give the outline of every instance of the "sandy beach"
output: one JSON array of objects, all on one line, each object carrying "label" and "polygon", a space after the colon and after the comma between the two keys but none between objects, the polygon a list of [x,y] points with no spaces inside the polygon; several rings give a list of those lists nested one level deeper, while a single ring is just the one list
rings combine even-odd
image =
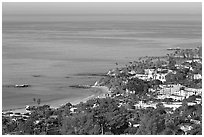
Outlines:
[{"label": "sandy beach", "polygon": [[99,97],[97,98],[105,97],[105,93],[106,94],[110,92],[108,88],[104,86],[91,86],[93,87],[89,90],[95,90],[96,92],[96,94],[90,96],[81,100],[77,100],[72,102],[71,103],[75,105],[81,102],[85,102],[90,99],[95,98]]},{"label": "sandy beach", "polygon": [[[57,108],[69,102],[73,104],[74,105],[79,104],[81,102],[85,102],[89,100],[94,98],[98,98],[105,97],[105,93],[106,94],[110,92],[108,88],[104,86],[93,86],[89,89],[86,90],[90,90],[93,91],[94,94],[93,94],[89,96],[84,98],[68,99],[64,99],[55,101],[48,103],[41,104],[43,105],[48,104],[46,105],[50,105],[51,108]],[[23,108],[19,108],[11,109],[4,110],[1,112],[6,112],[11,111],[15,113],[26,113],[26,111],[24,107]]]},{"label": "sandy beach", "polygon": [[94,94],[84,98],[80,98],[73,100],[68,100],[64,99],[66,100],[62,99],[64,100],[59,100],[49,104],[50,106],[55,108],[60,107],[60,106],[69,102],[73,104],[74,105],[79,104],[81,102],[86,102],[87,100],[99,97],[100,99],[100,97],[104,97],[106,93],[110,92],[109,91],[107,87],[103,86],[93,86],[89,89],[86,90],[90,90],[93,91]]}]

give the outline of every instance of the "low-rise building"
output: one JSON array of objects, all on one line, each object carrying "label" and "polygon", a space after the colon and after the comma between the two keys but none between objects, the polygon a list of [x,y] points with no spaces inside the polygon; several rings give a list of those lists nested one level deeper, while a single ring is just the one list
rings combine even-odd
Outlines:
[{"label": "low-rise building", "polygon": [[168,103],[163,102],[165,103],[163,103],[164,107],[172,108],[174,110],[180,107],[181,105],[182,107],[182,102],[178,102]]},{"label": "low-rise building", "polygon": [[166,81],[166,77],[167,73],[157,73],[155,79],[160,80],[160,81],[165,82]]},{"label": "low-rise building", "polygon": [[137,77],[139,79],[146,80],[144,81],[148,80],[148,75],[144,74],[137,74],[133,77]]},{"label": "low-rise building", "polygon": [[187,92],[189,92],[188,96],[189,94],[189,96],[192,95],[198,95],[202,96],[202,89],[190,88],[185,87],[184,91],[185,90]]},{"label": "low-rise building", "polygon": [[200,74],[194,74],[193,77],[193,79],[202,79],[202,75]]},{"label": "low-rise building", "polygon": [[71,107],[73,108],[70,108],[71,113],[75,113],[77,109],[76,107]]},{"label": "low-rise building", "polygon": [[146,75],[152,75],[157,72],[156,71],[155,69],[154,69],[144,69]]},{"label": "low-rise building", "polygon": [[170,84],[166,85],[159,85],[160,89],[158,92],[158,93],[163,94],[169,94],[169,95],[173,94],[178,95],[179,90],[180,92],[181,87],[184,87],[182,85],[178,84]]}]

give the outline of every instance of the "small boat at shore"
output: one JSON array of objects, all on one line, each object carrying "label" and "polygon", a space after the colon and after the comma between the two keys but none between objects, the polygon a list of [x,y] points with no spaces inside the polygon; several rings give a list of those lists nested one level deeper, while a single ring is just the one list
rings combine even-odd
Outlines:
[{"label": "small boat at shore", "polygon": [[8,88],[24,88],[31,87],[31,85],[27,84],[19,84],[21,85],[15,84],[17,85],[4,85],[1,87]]},{"label": "small boat at shore", "polygon": [[15,85],[15,87],[20,88],[30,87],[32,85],[27,84],[23,84],[21,85]]}]

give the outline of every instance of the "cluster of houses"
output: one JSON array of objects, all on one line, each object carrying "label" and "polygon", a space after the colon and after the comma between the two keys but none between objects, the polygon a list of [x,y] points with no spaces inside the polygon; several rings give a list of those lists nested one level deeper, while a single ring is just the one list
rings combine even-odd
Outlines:
[{"label": "cluster of houses", "polygon": [[[162,67],[161,68],[151,69],[144,69],[143,73],[137,73],[134,69],[130,70],[127,72],[129,76],[124,83],[128,83],[127,82],[128,79],[137,78],[144,80],[144,81],[157,80],[162,81],[160,82],[164,83],[159,85],[156,89],[154,88],[148,90],[151,91],[157,94],[156,100],[157,99],[163,99],[167,98],[175,100],[174,101],[173,103],[169,104],[164,103],[165,108],[166,107],[170,107],[174,109],[178,108],[182,105],[181,101],[186,98],[188,98],[193,95],[199,96],[201,97],[202,95],[202,88],[196,89],[198,88],[189,88],[184,86],[180,84],[164,84],[166,80],[166,75],[170,74],[168,73],[176,74],[176,71],[169,69],[168,69],[167,65],[162,65]],[[202,62],[200,58],[194,58],[196,59],[187,60],[183,63],[180,65],[177,64],[175,65],[177,69],[186,68],[190,69],[188,70],[193,70],[192,65],[191,67],[190,63],[194,62],[202,64]],[[136,109],[137,108],[156,107],[156,103],[148,103],[150,104],[139,102],[141,103],[135,104]],[[110,71],[106,74],[113,77],[117,75],[117,73],[123,73],[124,71],[125,70],[120,70],[118,69],[117,71],[115,70]],[[193,74],[192,76],[187,78],[196,79],[202,79],[202,75],[200,74]],[[189,105],[202,103],[201,102],[201,98],[197,98],[195,102],[191,102]],[[116,96],[114,97],[125,96],[125,94],[119,93],[113,96]],[[126,88],[126,93],[135,93],[135,91],[128,91]],[[110,94],[109,97],[111,97]]]},{"label": "cluster of houses", "polygon": [[12,121],[25,121],[29,118],[31,113],[30,112],[24,113],[18,113],[20,112],[15,113],[11,111],[7,112],[2,112],[2,117],[10,118]]},{"label": "cluster of houses", "polygon": [[144,69],[144,74],[138,74],[136,71],[132,70],[128,73],[134,76],[129,77],[131,78],[129,79],[133,78],[137,78],[147,81],[154,80],[156,79],[161,81],[164,82],[166,81],[166,75],[171,72],[172,73],[174,74],[177,73],[172,70],[167,69],[163,68],[157,68],[159,69],[154,70],[156,69]]},{"label": "cluster of houses", "polygon": [[178,48],[174,50],[177,50],[176,55],[175,53],[174,57],[179,58],[189,58],[198,59],[202,58],[202,46],[200,46],[194,49],[190,48],[192,49],[182,49]]}]

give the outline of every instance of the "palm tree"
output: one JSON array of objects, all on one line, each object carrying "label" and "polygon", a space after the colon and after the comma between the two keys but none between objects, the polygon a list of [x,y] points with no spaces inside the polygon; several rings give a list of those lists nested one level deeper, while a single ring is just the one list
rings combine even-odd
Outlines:
[{"label": "palm tree", "polygon": [[41,101],[40,97],[37,101],[37,104],[40,105]]},{"label": "palm tree", "polygon": [[36,98],[33,98],[33,101],[36,102]]}]

